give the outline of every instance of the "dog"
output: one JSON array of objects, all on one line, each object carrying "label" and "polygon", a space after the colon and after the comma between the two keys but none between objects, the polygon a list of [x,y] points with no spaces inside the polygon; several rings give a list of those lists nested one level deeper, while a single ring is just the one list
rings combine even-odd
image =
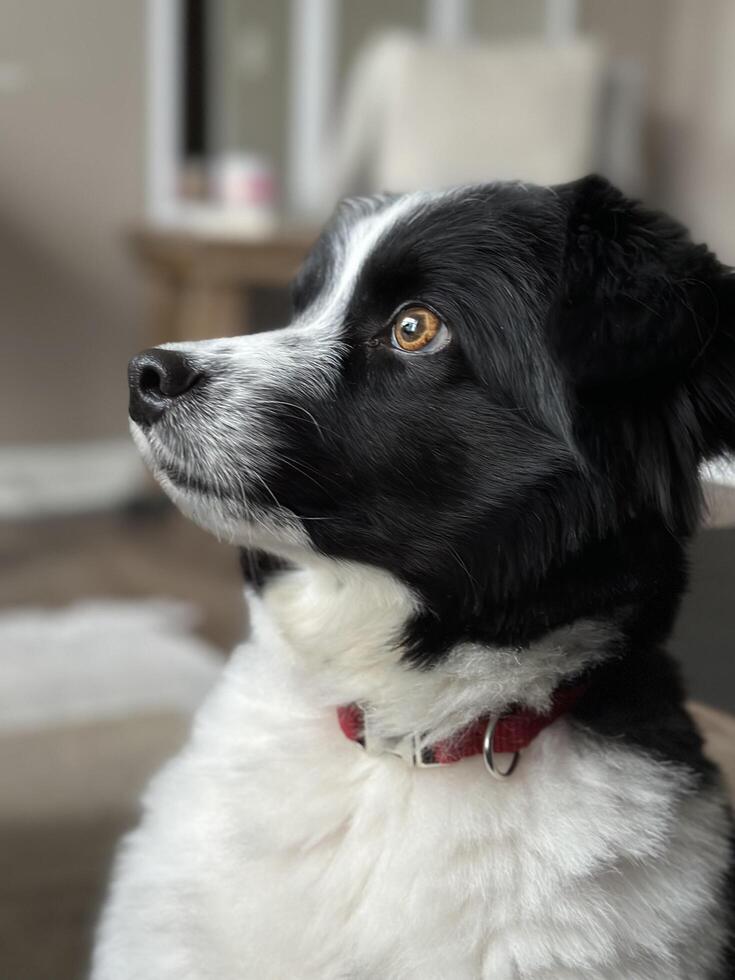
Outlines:
[{"label": "dog", "polygon": [[164,345],[134,357],[130,367],[130,413],[134,441],[171,499],[194,521],[242,548],[251,628],[196,718],[189,744],[155,779],[145,795],[143,822],[122,844],[98,930],[91,975],[98,980],[720,980],[735,977],[733,824],[722,781],[685,709],[678,671],[664,647],[687,581],[686,550],[701,513],[701,462],[735,449],[735,276],[676,222],[629,199],[601,177],[592,176],[552,188],[505,183],[346,201],[339,207],[294,280],[292,325],[272,332],[213,341]]}]

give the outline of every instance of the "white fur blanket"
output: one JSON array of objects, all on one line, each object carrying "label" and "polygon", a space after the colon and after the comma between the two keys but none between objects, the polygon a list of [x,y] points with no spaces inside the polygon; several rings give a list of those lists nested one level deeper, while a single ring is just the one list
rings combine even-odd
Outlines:
[{"label": "white fur blanket", "polygon": [[219,672],[223,659],[215,649],[191,632],[197,618],[193,607],[176,601],[108,601],[83,602],[64,609],[25,608],[0,613],[0,731],[126,716],[143,711],[169,709],[190,713],[197,707]]}]

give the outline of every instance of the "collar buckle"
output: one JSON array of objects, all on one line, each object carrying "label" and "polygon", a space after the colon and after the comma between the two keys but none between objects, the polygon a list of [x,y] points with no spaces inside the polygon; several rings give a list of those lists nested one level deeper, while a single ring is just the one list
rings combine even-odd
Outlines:
[{"label": "collar buckle", "polygon": [[445,763],[434,761],[430,748],[422,746],[420,736],[416,733],[410,733],[404,736],[388,737],[378,734],[370,723],[370,713],[365,711],[364,715],[362,739],[366,753],[377,756],[384,754],[394,755],[410,766],[423,769],[443,767]]}]

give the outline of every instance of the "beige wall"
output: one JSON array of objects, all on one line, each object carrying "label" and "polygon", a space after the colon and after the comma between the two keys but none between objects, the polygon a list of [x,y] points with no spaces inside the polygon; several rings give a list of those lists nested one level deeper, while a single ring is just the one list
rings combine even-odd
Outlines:
[{"label": "beige wall", "polygon": [[683,220],[729,264],[735,264],[735,6],[732,0],[703,0],[696,6],[685,0],[671,0],[666,49],[654,97],[658,111],[659,139],[656,172],[662,175],[666,204],[676,208]]},{"label": "beige wall", "polygon": [[646,198],[670,211],[691,228],[694,236],[707,241],[726,263],[735,264],[735,57],[735,2],[729,0],[595,0],[582,0],[582,26],[603,36],[615,58],[639,60],[645,71],[645,132]]},{"label": "beige wall", "polygon": [[4,0],[0,6],[0,430],[0,444],[108,436],[126,432],[125,360],[141,343],[140,280],[125,250],[124,232],[142,211],[144,114],[144,0]]}]

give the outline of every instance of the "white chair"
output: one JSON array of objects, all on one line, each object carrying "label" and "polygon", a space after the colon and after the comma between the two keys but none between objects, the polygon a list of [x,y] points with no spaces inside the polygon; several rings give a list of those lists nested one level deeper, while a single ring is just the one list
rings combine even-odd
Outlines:
[{"label": "white chair", "polygon": [[357,58],[345,87],[333,151],[336,187],[340,194],[434,188],[456,183],[511,179],[550,184],[570,179],[598,169],[633,191],[638,175],[639,117],[636,76],[613,66],[598,42],[580,37],[556,46],[534,39],[494,43],[447,43],[405,34],[385,34],[368,44]]}]

